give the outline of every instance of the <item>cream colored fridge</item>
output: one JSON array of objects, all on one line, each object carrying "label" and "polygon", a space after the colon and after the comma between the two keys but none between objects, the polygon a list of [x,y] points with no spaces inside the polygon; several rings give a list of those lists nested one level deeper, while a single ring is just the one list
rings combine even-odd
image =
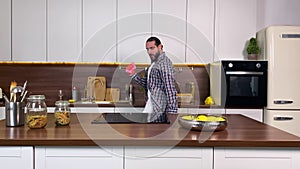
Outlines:
[{"label": "cream colored fridge", "polygon": [[270,26],[256,33],[259,45],[262,49],[260,59],[268,61],[268,70],[267,105],[264,109],[264,122],[271,125],[296,135],[300,136],[300,26]]}]

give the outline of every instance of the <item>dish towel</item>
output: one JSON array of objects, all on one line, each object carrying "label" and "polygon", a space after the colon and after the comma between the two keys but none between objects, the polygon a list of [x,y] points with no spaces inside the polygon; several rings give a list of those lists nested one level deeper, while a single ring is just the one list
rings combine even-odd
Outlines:
[{"label": "dish towel", "polygon": [[[149,118],[151,118],[150,113],[153,113],[153,108],[151,100],[151,93],[149,89],[148,88],[147,93],[148,99],[146,103],[146,105],[143,111],[143,113],[149,113],[148,116],[147,120],[149,123],[151,119]],[[149,78],[150,76],[151,70],[154,64],[154,61],[149,68],[148,70],[147,83],[149,82]],[[148,87],[148,84],[147,85]]]}]

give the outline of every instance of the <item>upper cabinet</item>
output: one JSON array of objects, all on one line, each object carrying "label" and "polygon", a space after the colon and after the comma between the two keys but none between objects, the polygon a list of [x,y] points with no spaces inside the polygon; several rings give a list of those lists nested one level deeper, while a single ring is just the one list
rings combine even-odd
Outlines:
[{"label": "upper cabinet", "polygon": [[116,27],[116,8],[117,0],[84,0],[83,3],[83,62],[116,62]]},{"label": "upper cabinet", "polygon": [[255,0],[151,0],[25,0],[0,0],[0,61],[44,61],[99,62],[124,62],[151,63],[145,48],[145,41],[151,36],[156,36],[160,38],[164,46],[164,50],[174,63],[208,63],[222,59],[236,59],[240,60],[246,58],[245,46],[249,39],[254,36],[258,30],[270,25],[299,25],[300,21],[297,17],[299,13],[298,7],[300,3],[298,0],[267,0],[261,1]]},{"label": "upper cabinet", "polygon": [[117,25],[117,40],[118,40],[116,45],[117,49],[117,62],[128,62],[149,63],[150,61],[149,57],[147,54],[145,48],[145,42],[151,34],[151,0],[119,0],[117,10],[118,8]]},{"label": "upper cabinet", "polygon": [[152,31],[153,35],[158,37],[162,40],[163,48],[169,58],[175,63],[182,63],[186,62],[185,57],[186,33],[186,14],[187,0],[163,0],[165,1],[157,0],[153,0],[153,12]]},{"label": "upper cabinet", "polygon": [[11,1],[12,5],[12,59],[14,61],[46,61],[46,0],[15,0]]},{"label": "upper cabinet", "polygon": [[216,55],[213,60],[215,61],[222,59],[239,59],[237,60],[245,59],[246,54],[245,51],[245,47],[247,42],[251,37],[255,36],[256,30],[256,1],[250,0],[216,0],[216,46],[215,44],[216,50]]},{"label": "upper cabinet", "polygon": [[47,25],[47,61],[82,61],[82,17],[82,0],[48,0],[47,9],[48,20]]},{"label": "upper cabinet", "polygon": [[8,61],[11,60],[11,0],[1,0],[0,3],[0,24],[1,22],[0,31],[0,60],[4,61]]},{"label": "upper cabinet", "polygon": [[213,61],[214,49],[214,1],[210,0],[189,0],[187,4],[187,32],[186,55],[186,61],[192,63],[209,63]]}]

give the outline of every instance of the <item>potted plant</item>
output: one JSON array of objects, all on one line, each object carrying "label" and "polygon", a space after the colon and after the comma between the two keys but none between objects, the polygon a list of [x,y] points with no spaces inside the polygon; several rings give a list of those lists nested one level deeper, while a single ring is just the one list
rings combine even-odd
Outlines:
[{"label": "potted plant", "polygon": [[260,52],[260,49],[257,42],[257,39],[252,37],[249,41],[247,48],[248,59],[251,60],[257,60],[258,56]]}]

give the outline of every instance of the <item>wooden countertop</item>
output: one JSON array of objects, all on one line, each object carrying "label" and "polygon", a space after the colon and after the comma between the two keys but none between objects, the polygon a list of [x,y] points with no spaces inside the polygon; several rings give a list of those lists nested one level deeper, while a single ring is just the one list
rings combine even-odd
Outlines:
[{"label": "wooden countertop", "polygon": [[219,146],[234,147],[300,147],[300,138],[265,124],[256,121],[241,115],[226,115],[228,119],[228,125],[226,130],[212,133],[208,132],[191,131],[181,128],[176,120],[177,116],[173,114],[169,116],[171,124],[91,124],[91,121],[99,115],[97,114],[86,113],[76,114],[71,114],[71,122],[70,126],[55,127],[54,122],[53,114],[48,114],[49,119],[46,128],[42,129],[30,129],[26,126],[18,127],[5,127],[5,120],[0,120],[0,146],[88,146],[93,146],[97,145],[108,146],[206,146],[215,147]]}]

